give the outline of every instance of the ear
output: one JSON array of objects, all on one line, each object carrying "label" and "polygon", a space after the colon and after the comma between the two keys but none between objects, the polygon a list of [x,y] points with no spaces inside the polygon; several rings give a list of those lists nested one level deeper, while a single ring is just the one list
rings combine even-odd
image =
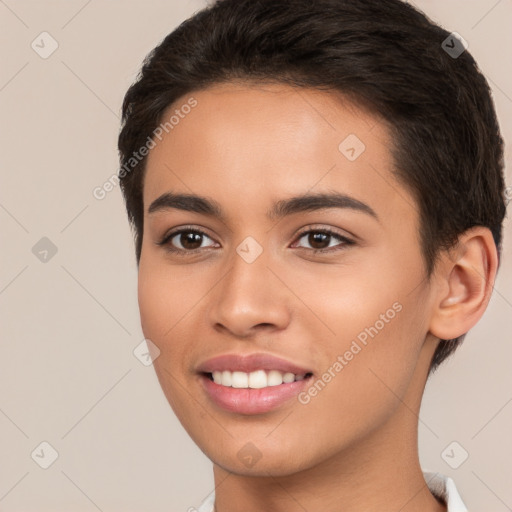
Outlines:
[{"label": "ear", "polygon": [[478,321],[483,315],[491,296],[498,266],[498,253],[492,234],[488,228],[480,227],[474,227],[462,234],[456,247],[441,254],[433,277],[435,286],[433,313],[430,324],[430,332],[438,338],[446,340],[456,338],[468,332]]}]

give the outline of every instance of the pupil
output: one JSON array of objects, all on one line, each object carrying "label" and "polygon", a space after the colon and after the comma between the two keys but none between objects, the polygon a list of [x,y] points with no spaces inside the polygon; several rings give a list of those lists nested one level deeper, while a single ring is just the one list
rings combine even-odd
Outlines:
[{"label": "pupil", "polygon": [[[328,240],[330,236],[329,234],[323,233],[312,233],[309,235],[309,239],[308,241],[312,247],[319,249],[325,248],[328,247]],[[327,241],[327,244],[324,243]],[[320,246],[317,245],[320,244]]]},{"label": "pupil", "polygon": [[[189,232],[187,233],[182,233],[180,241],[183,247],[187,249],[195,249],[201,247],[202,238],[202,234]],[[191,244],[192,246],[188,245]]]}]

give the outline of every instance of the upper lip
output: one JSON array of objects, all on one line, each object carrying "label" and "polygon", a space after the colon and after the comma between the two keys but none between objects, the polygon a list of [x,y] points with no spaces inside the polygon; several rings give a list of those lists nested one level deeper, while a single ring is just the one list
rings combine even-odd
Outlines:
[{"label": "upper lip", "polygon": [[292,373],[296,375],[301,375],[313,372],[298,365],[284,359],[268,354],[259,353],[250,355],[232,354],[226,354],[217,356],[207,360],[198,366],[198,372],[211,373],[214,371],[240,371],[248,373],[258,370],[276,370],[285,373]]}]

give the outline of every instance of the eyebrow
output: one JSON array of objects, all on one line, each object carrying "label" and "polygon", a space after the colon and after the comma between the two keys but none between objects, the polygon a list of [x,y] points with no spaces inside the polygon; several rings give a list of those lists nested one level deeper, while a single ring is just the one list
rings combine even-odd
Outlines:
[{"label": "eyebrow", "polygon": [[[267,217],[273,221],[293,214],[319,210],[329,208],[349,209],[358,211],[379,220],[375,211],[368,205],[348,195],[335,192],[329,193],[308,193],[277,201],[267,213]],[[148,214],[173,209],[193,212],[217,218],[226,223],[226,218],[219,203],[213,199],[198,195],[167,192],[155,199],[148,208]]]}]

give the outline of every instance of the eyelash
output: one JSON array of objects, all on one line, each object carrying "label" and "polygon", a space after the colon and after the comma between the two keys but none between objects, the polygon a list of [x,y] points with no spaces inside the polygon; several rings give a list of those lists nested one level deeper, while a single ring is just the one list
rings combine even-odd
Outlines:
[{"label": "eyelash", "polygon": [[[331,253],[342,249],[346,246],[353,245],[355,242],[340,234],[328,228],[320,228],[318,229],[311,229],[305,230],[298,234],[296,240],[298,240],[311,233],[320,233],[328,235],[337,239],[342,243],[337,246],[321,249],[309,249],[301,246],[299,249],[306,249],[314,254],[321,253]],[[155,243],[159,246],[165,246],[168,252],[185,256],[193,255],[205,248],[199,248],[188,250],[174,247],[169,243],[175,236],[184,233],[196,233],[210,238],[205,232],[192,227],[183,227],[164,236],[162,240]]]}]

